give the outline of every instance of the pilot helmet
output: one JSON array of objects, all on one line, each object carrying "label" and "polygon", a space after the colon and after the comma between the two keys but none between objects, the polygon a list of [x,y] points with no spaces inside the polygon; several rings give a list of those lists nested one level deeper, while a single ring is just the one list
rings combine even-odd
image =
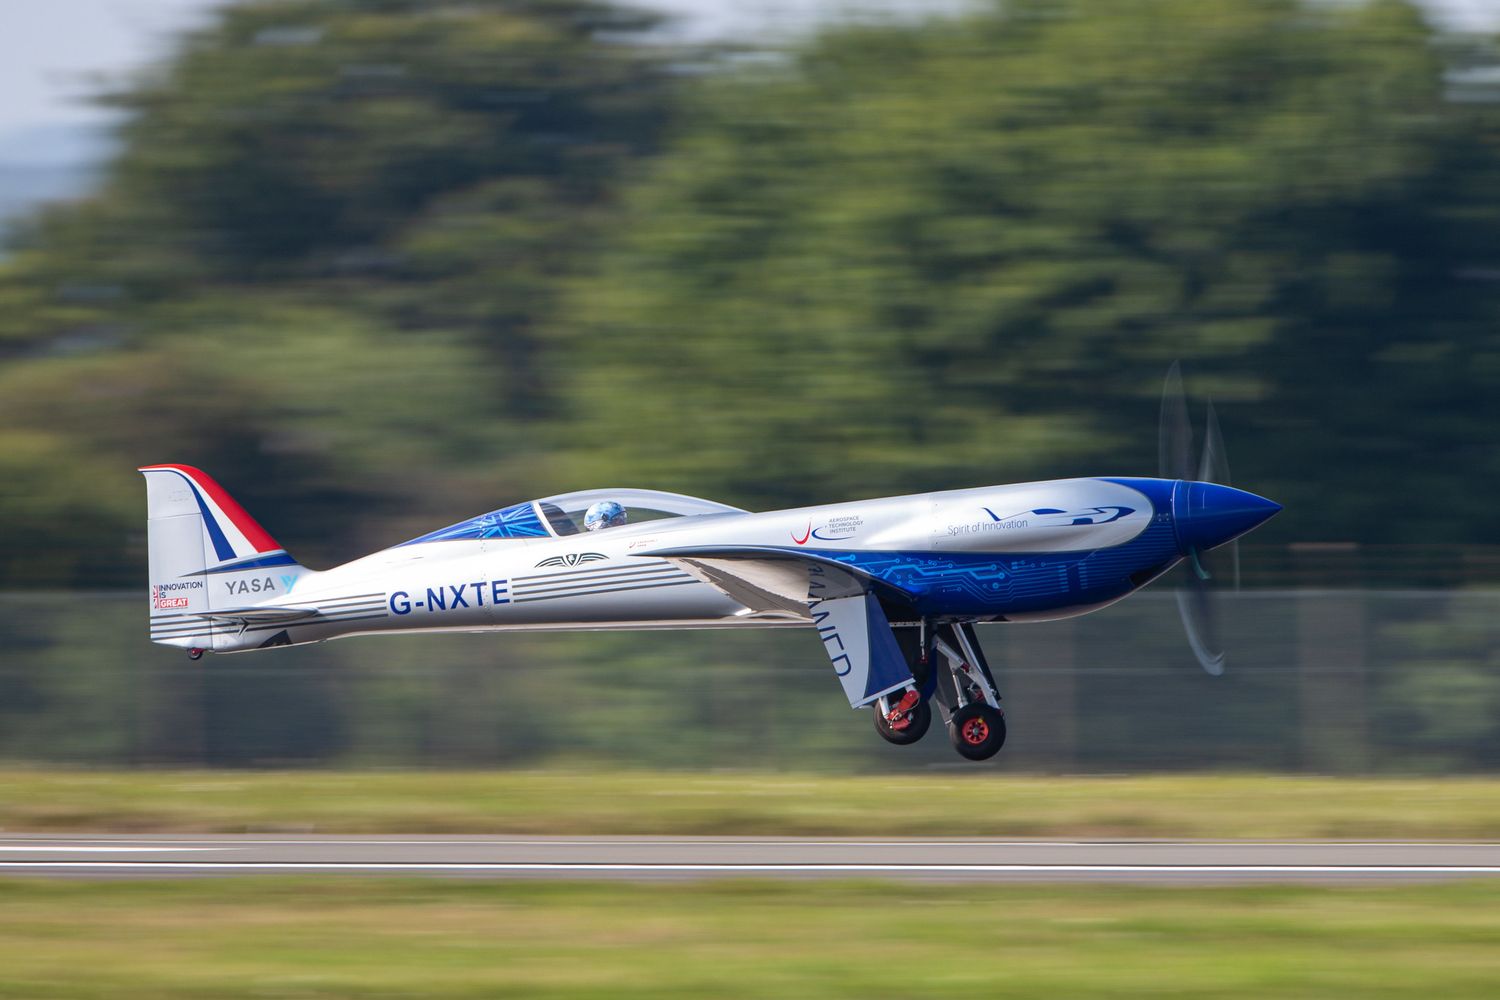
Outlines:
[{"label": "pilot helmet", "polygon": [[594,531],[604,528],[622,525],[626,522],[626,511],[618,502],[606,500],[594,503],[587,509],[584,520],[585,530]]}]

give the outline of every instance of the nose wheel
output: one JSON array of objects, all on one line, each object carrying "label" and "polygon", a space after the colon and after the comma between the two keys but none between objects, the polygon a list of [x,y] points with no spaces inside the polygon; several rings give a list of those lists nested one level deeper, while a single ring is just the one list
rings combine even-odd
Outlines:
[{"label": "nose wheel", "polygon": [[914,744],[925,735],[931,725],[932,713],[928,700],[921,698],[917,691],[909,690],[893,705],[884,696],[873,705],[874,726],[877,732],[884,740],[895,745],[904,746]]}]

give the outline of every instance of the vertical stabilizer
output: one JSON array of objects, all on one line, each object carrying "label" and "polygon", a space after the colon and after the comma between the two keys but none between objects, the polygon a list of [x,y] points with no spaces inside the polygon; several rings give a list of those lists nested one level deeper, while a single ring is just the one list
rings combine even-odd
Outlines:
[{"label": "vertical stabilizer", "polygon": [[210,612],[285,600],[306,571],[213,479],[196,468],[182,465],[159,465],[140,468],[147,484],[151,639],[168,645],[213,649],[215,629],[224,630],[206,617]]}]

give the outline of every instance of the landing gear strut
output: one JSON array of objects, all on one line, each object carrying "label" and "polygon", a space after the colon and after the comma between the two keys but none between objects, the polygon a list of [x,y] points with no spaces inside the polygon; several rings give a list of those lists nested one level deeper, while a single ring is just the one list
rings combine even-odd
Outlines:
[{"label": "landing gear strut", "polygon": [[984,760],[994,756],[1003,746],[1006,736],[1005,718],[991,673],[980,649],[972,625],[962,623],[941,626],[932,639],[934,649],[947,663],[949,684],[940,687],[945,698],[946,721],[954,748],[962,756],[971,760]]},{"label": "landing gear strut", "polygon": [[978,761],[994,757],[1006,740],[1006,722],[994,681],[971,624],[951,623],[930,627],[925,621],[918,627],[900,627],[894,631],[913,676],[912,685],[877,699],[872,707],[874,727],[883,739],[895,745],[910,745],[920,740],[932,724],[932,699],[937,700],[955,750],[965,758]]}]

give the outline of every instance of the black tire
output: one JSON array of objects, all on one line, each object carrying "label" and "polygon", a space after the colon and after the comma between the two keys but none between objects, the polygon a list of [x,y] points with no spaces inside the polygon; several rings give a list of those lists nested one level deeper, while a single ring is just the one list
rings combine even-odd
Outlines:
[{"label": "black tire", "polygon": [[956,751],[965,758],[976,761],[990,759],[1002,748],[1006,737],[1006,726],[1003,713],[983,702],[973,702],[959,709],[952,716],[949,731],[951,741]]},{"label": "black tire", "polygon": [[911,722],[904,730],[891,730],[877,702],[873,707],[873,714],[875,729],[884,740],[895,745],[903,746],[915,743],[925,735],[931,725],[932,713],[928,700],[921,700],[911,711]]}]

